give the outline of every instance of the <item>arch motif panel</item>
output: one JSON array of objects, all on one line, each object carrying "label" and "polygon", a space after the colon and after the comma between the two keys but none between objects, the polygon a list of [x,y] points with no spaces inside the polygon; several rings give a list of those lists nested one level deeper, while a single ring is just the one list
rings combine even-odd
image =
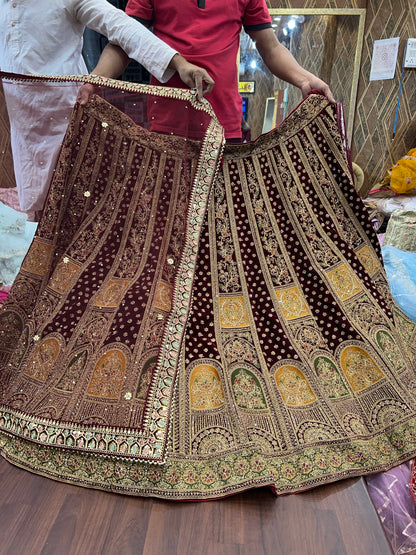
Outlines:
[{"label": "arch motif panel", "polygon": [[218,371],[214,366],[207,364],[200,364],[193,369],[190,375],[189,381],[190,405],[192,410],[207,410],[219,408],[225,403],[225,396],[224,391]]},{"label": "arch motif panel", "polygon": [[100,357],[95,366],[94,371],[87,389],[87,394],[96,397],[108,399],[118,399],[120,395],[123,383],[126,367],[126,358],[124,353],[118,349],[110,349]]},{"label": "arch motif panel", "polygon": [[244,409],[259,410],[268,408],[265,396],[259,380],[253,372],[245,368],[237,368],[232,372],[231,377],[232,389],[237,406]]},{"label": "arch motif panel", "polygon": [[371,386],[384,378],[384,374],[373,359],[363,348],[356,346],[348,346],[342,352],[340,358],[341,367],[350,385],[354,392],[359,392]]},{"label": "arch motif panel", "polygon": [[314,402],[317,398],[304,374],[297,366],[288,364],[278,368],[275,373],[275,378],[276,384],[283,401],[287,406],[298,407],[308,405]]}]

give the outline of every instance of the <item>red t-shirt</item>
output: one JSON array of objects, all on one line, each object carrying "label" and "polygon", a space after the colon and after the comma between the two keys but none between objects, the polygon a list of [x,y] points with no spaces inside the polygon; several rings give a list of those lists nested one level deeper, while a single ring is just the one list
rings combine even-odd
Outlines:
[{"label": "red t-shirt", "polygon": [[[127,14],[138,18],[145,23],[152,24],[154,33],[192,63],[205,68],[215,81],[213,92],[207,96],[220,122],[224,126],[226,138],[241,137],[242,100],[238,91],[238,76],[236,60],[239,44],[240,33],[242,26],[249,31],[271,27],[271,20],[265,0],[129,0],[126,9]],[[177,74],[164,86],[185,87]],[[153,77],[152,84],[160,84]]]}]

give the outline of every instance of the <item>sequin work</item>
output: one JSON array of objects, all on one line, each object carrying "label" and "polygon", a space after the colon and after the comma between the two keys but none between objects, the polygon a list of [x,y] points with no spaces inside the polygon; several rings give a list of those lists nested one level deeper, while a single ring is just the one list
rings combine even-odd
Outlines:
[{"label": "sequin work", "polygon": [[411,458],[416,452],[415,325],[395,306],[388,292],[377,243],[363,205],[354,188],[336,107],[319,95],[310,95],[277,129],[249,144],[227,147],[219,170],[222,133],[213,119],[202,142],[155,134],[131,124],[127,117],[100,98],[75,109],[56,170],[47,206],[48,219],[43,219],[34,242],[0,316],[1,373],[0,444],[4,456],[13,463],[57,480],[123,493],[177,499],[210,499],[268,484],[278,494],[299,491],[339,479],[385,469]]}]

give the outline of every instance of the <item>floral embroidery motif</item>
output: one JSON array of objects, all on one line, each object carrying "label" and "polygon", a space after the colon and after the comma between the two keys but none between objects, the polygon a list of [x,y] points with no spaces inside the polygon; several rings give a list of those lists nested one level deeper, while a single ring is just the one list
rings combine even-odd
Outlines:
[{"label": "floral embroidery motif", "polygon": [[369,387],[384,378],[384,374],[369,354],[363,349],[359,347],[353,346],[344,349],[341,354],[340,359],[341,365],[346,377],[354,392],[359,392]]},{"label": "floral embroidery motif", "polygon": [[217,231],[216,235],[218,259],[217,263],[219,284],[221,291],[225,293],[238,292],[241,288],[237,265],[234,256],[234,250],[232,238],[231,227],[224,185],[224,178],[221,173],[214,185],[215,193],[215,207],[216,227]]},{"label": "floral embroidery motif", "polygon": [[255,348],[248,338],[238,336],[229,340],[224,343],[224,351],[228,364],[238,360],[239,362],[243,361],[248,362],[254,365],[258,366],[258,359],[256,353]]},{"label": "floral embroidery motif", "polygon": [[314,402],[316,400],[316,396],[302,371],[294,365],[285,365],[278,368],[275,373],[275,381],[283,401],[288,406],[304,406]]},{"label": "floral embroidery motif", "polygon": [[254,373],[244,368],[238,368],[232,372],[231,379],[232,387],[236,403],[240,408],[253,410],[266,409],[267,405],[265,397],[258,378],[254,374]]},{"label": "floral embroidery motif", "polygon": [[216,368],[207,364],[197,365],[192,371],[189,379],[190,401],[190,405],[192,410],[208,410],[217,408],[221,406],[225,403],[225,395],[219,374]]}]

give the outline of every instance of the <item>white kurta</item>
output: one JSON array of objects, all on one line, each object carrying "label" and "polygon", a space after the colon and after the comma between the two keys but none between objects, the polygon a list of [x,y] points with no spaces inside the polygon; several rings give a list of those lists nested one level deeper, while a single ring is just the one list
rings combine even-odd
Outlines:
[{"label": "white kurta", "polygon": [[[161,41],[142,25],[105,0],[0,0],[0,69],[9,72],[29,74],[60,75],[68,74],[73,75],[88,73],[82,55],[83,33],[86,26],[106,36],[113,43],[122,47],[129,57],[136,60],[162,82],[166,82],[174,72],[167,67],[176,51]],[[52,173],[71,110],[75,101],[78,86],[68,83],[67,92],[57,99],[53,85],[40,94],[37,86],[29,84],[15,84],[4,81],[3,85],[9,114],[16,181],[21,209],[26,212],[42,210]]]}]

